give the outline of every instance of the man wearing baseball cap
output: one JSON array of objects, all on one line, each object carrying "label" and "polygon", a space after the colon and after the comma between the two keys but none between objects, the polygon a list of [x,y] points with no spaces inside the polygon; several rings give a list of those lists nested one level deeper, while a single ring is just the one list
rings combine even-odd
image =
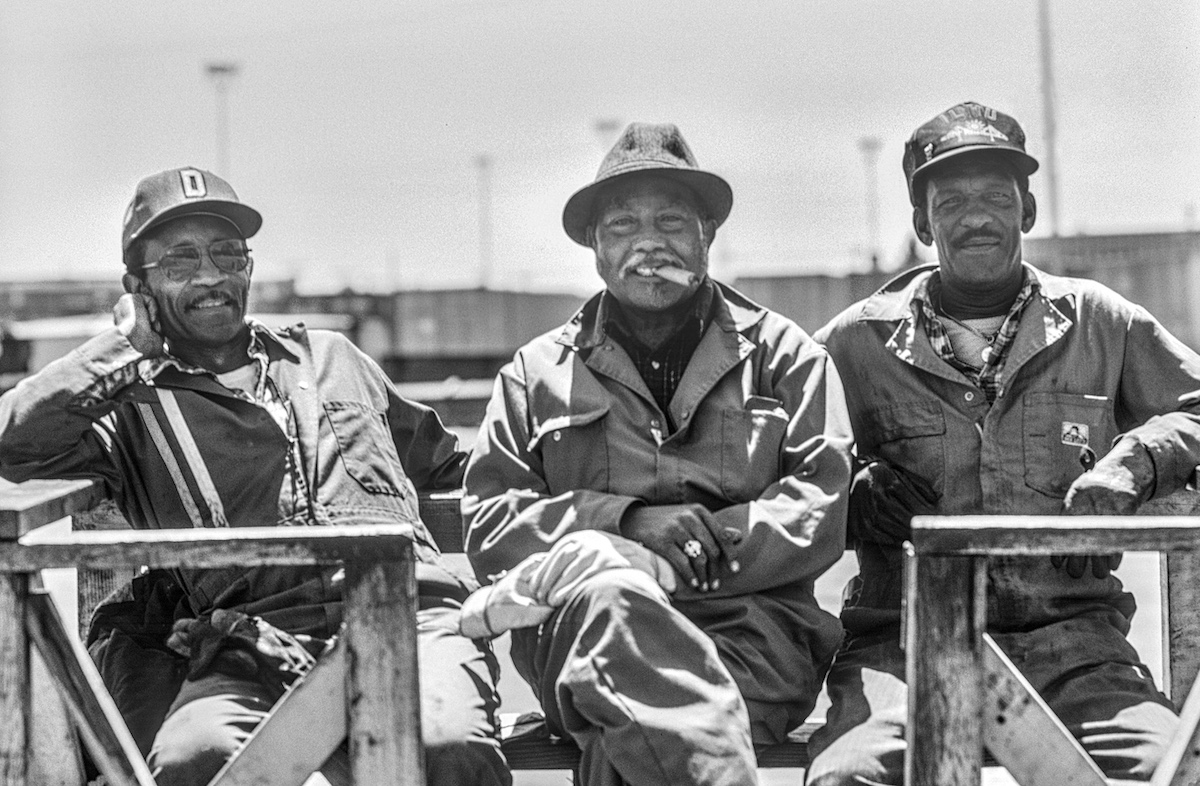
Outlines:
[{"label": "man wearing baseball cap", "polygon": [[838,559],[844,547],[845,488],[849,479],[849,429],[840,382],[826,353],[794,324],[708,277],[708,249],[732,205],[732,190],[721,177],[701,169],[674,124],[630,124],[601,164],[596,180],[570,197],[562,215],[567,236],[592,250],[604,287],[566,325],[531,342],[501,371],[465,478],[466,550],[479,578],[493,581],[464,604],[464,629],[492,635],[513,628],[513,662],[538,695],[550,728],[582,748],[581,784],[756,784],[754,745],[779,742],[810,713],[841,630],[813,599],[813,581]]},{"label": "man wearing baseball cap", "polygon": [[[1183,489],[1200,461],[1200,357],[1169,334],[1149,313],[1095,282],[1046,274],[1023,260],[1021,239],[1034,225],[1037,205],[1028,183],[1039,163],[1025,151],[1025,134],[1015,119],[990,107],[968,102],[952,107],[919,127],[906,144],[903,162],[917,237],[938,251],[938,264],[910,269],[817,331],[845,379],[858,453],[847,530],[858,554],[860,571],[847,588],[842,619],[848,637],[827,679],[832,705],[825,727],[813,736],[809,786],[903,782],[906,716],[905,662],[899,644],[902,548],[914,514],[1131,514],[1145,501]],[[1148,780],[1178,724],[1174,711],[1125,637],[1136,604],[1114,575],[1120,554],[1079,557],[1001,557],[990,559],[987,604],[989,632],[1109,778]]]},{"label": "man wearing baseball cap", "polygon": [[[0,476],[16,481],[34,477],[98,477],[134,528],[154,528],[407,523],[413,527],[420,601],[418,640],[428,783],[449,786],[466,783],[507,784],[512,781],[496,741],[494,661],[487,646],[458,633],[459,604],[474,586],[448,572],[417,512],[416,489],[451,489],[460,486],[467,457],[430,408],[401,398],[378,366],[338,333],[293,327],[275,331],[246,316],[253,263],[245,241],[259,230],[263,218],[212,172],[186,167],[153,174],[138,183],[123,222],[124,294],[114,308],[115,325],[0,397]],[[151,571],[98,608],[89,635],[90,651],[160,785],[206,784],[269,712],[288,684],[301,677],[342,622],[341,572],[335,567],[291,566]],[[346,783],[345,751],[293,750],[337,783]]]}]

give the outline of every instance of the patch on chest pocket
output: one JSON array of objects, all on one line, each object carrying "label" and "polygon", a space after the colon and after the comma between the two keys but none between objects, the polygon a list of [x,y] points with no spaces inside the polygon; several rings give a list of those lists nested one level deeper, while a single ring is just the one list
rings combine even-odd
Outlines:
[{"label": "patch on chest pocket", "polygon": [[1061,440],[1062,444],[1080,447],[1088,446],[1090,444],[1089,439],[1090,430],[1088,424],[1067,421],[1063,421],[1061,425]]}]

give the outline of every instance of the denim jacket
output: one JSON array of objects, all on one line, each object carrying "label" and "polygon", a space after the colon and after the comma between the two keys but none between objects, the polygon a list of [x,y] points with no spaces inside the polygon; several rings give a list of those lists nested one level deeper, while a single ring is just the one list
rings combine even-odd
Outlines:
[{"label": "denim jacket", "polygon": [[[939,495],[939,514],[1059,514],[1068,488],[1085,469],[1079,458],[1083,444],[1101,458],[1121,435],[1137,439],[1152,455],[1157,481],[1154,495],[1161,497],[1185,487],[1200,459],[1200,356],[1169,334],[1149,313],[1096,282],[1048,275],[1026,264],[1027,274],[1035,277],[1040,288],[1023,313],[1002,374],[995,402],[990,407],[982,390],[936,355],[911,304],[914,290],[935,268],[926,266],[902,274],[866,300],[851,306],[814,335],[826,345],[844,379],[858,453],[876,455],[925,479]],[[988,626],[1001,631],[1029,629],[1090,611],[1108,613],[1116,626],[1125,630],[1135,605],[1115,576],[1072,578],[1046,558],[996,557],[989,562]],[[899,549],[867,543],[859,546],[860,573],[848,589],[843,621],[852,632],[897,621],[901,588]]]},{"label": "denim jacket", "polygon": [[[134,528],[169,528],[219,525],[244,526],[406,523],[413,527],[417,559],[440,577],[440,554],[419,517],[415,488],[458,488],[467,456],[430,408],[401,398],[378,366],[338,333],[293,327],[278,332],[250,323],[269,360],[267,379],[289,414],[285,431],[264,407],[222,386],[212,374],[174,362],[147,362],[113,327],[20,383],[0,399],[0,476],[15,481],[36,477],[99,477]],[[290,631],[329,636],[340,622],[340,593],[332,570],[298,566],[177,571],[197,614],[226,607],[260,615]],[[160,391],[169,391],[209,473],[224,516],[214,515],[163,404]],[[178,491],[180,478],[193,493],[189,501]]]}]

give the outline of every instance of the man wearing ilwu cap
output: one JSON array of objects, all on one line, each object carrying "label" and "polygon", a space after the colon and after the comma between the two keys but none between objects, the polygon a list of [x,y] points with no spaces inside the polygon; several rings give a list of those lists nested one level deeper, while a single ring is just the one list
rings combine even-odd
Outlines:
[{"label": "man wearing ilwu cap", "polygon": [[[938,264],[909,270],[817,331],[846,382],[860,468],[852,486],[848,531],[859,557],[860,573],[847,588],[842,618],[848,637],[827,679],[832,706],[826,727],[813,736],[809,785],[900,783],[904,772],[906,705],[904,658],[899,645],[902,549],[913,514],[1131,514],[1145,501],[1183,488],[1200,462],[1200,357],[1169,334],[1149,313],[1095,282],[1046,274],[1023,261],[1021,236],[1035,225],[1036,203],[1028,184],[1039,163],[1024,150],[1025,134],[1015,119],[986,106],[964,102],[919,126],[906,145],[903,163],[917,237],[938,251]],[[1109,777],[1148,780],[1178,721],[1126,637],[1135,603],[1112,573],[1120,554],[1064,557],[997,557],[989,560],[988,631]]]},{"label": "man wearing ilwu cap", "polygon": [[849,429],[840,383],[825,351],[792,323],[707,276],[707,253],[716,231],[730,212],[733,192],[722,178],[700,169],[676,126],[636,123],[628,127],[602,163],[596,180],[568,200],[562,222],[569,238],[592,249],[606,289],[585,303],[570,323],[525,345],[500,373],[467,474],[464,504],[468,553],[479,577],[497,580],[464,604],[463,630],[482,636],[513,627],[513,661],[539,697],[550,728],[581,746],[583,784],[756,784],[754,745],[781,741],[811,710],[841,630],[813,599],[813,580],[838,559],[844,548],[844,490],[849,480]]},{"label": "man wearing ilwu cap", "polygon": [[[245,317],[253,263],[245,243],[262,225],[260,213],[240,201],[228,183],[209,172],[187,167],[158,173],[139,182],[123,224],[124,294],[114,308],[115,325],[0,397],[0,475],[11,480],[39,477],[99,477],[134,528],[410,523],[414,530],[420,600],[419,652],[428,781],[432,784],[507,784],[511,780],[495,739],[494,661],[486,647],[458,634],[458,604],[471,588],[448,572],[418,515],[415,488],[458,488],[467,458],[431,409],[401,398],[378,366],[337,333],[294,327],[276,331]],[[301,641],[322,642],[337,633],[342,619],[341,572],[332,567],[255,567],[246,569],[153,571],[96,612],[89,638],[91,652],[160,785],[205,784],[271,709],[286,686],[314,660]],[[331,757],[324,770],[336,783],[345,782],[345,755]],[[318,769],[328,751],[296,751]]]}]

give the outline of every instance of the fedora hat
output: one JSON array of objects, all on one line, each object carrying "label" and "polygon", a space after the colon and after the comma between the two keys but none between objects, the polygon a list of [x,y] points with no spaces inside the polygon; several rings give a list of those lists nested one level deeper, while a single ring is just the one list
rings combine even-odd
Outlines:
[{"label": "fedora hat", "polygon": [[629,125],[603,160],[594,181],[571,196],[564,207],[562,223],[568,237],[582,245],[588,245],[587,230],[592,221],[596,197],[601,189],[619,179],[632,175],[650,172],[681,183],[693,191],[717,226],[721,225],[729,215],[733,199],[731,187],[722,177],[700,169],[694,156],[676,125],[634,122]]}]

